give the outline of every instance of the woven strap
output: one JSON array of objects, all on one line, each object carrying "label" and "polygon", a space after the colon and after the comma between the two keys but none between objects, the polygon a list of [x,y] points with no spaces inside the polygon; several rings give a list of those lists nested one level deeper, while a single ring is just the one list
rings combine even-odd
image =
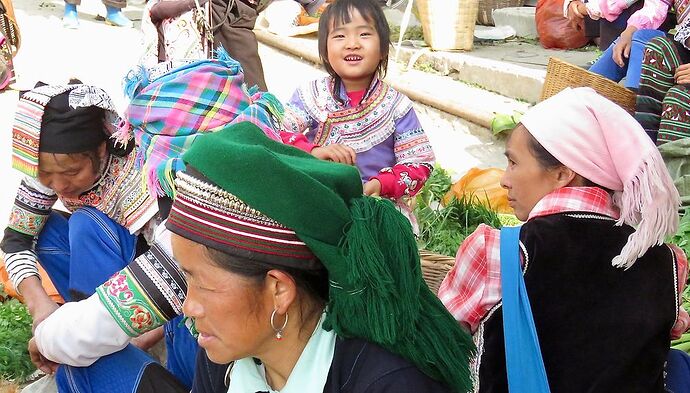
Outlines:
[{"label": "woven strap", "polygon": [[550,393],[549,387],[536,330],[522,272],[519,255],[519,239],[520,227],[504,227],[501,229],[500,244],[503,321],[508,385],[510,393]]}]

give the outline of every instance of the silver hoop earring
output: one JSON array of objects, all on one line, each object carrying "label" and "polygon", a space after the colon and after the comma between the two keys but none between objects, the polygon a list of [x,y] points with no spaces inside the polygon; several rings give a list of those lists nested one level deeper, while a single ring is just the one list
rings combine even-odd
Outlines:
[{"label": "silver hoop earring", "polygon": [[270,324],[275,333],[276,340],[278,341],[282,340],[283,336],[283,331],[287,325],[288,321],[288,315],[286,312],[285,316],[285,320],[281,328],[276,328],[275,324],[274,323],[274,319],[277,311],[278,310],[274,309],[271,316],[270,320]]}]

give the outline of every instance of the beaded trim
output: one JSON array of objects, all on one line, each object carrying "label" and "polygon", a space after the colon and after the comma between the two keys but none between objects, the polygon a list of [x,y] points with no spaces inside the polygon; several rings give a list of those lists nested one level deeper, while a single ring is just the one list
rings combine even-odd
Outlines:
[{"label": "beaded trim", "polygon": [[222,189],[217,186],[194,177],[184,172],[178,172],[176,180],[176,188],[181,197],[191,200],[196,204],[212,209],[225,214],[238,216],[245,220],[265,226],[288,230],[292,232],[291,230],[257,210],[252,208],[240,199],[232,194]]}]

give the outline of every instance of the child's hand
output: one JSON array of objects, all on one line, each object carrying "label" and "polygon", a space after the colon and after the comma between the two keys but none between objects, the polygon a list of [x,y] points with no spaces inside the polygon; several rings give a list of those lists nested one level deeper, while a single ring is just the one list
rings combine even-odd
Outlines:
[{"label": "child's hand", "polygon": [[356,160],[356,152],[350,147],[340,144],[332,144],[332,145],[316,147],[310,153],[315,157],[324,160],[329,160],[335,162],[351,165],[354,165]]},{"label": "child's hand", "polygon": [[363,187],[363,194],[369,196],[379,196],[381,192],[381,184],[379,180],[377,179],[372,179],[365,183]]},{"label": "child's hand", "polygon": [[631,25],[622,32],[618,40],[613,49],[612,54],[612,58],[615,63],[620,67],[625,67],[625,59],[628,59],[629,57],[632,44],[632,37],[637,28]]},{"label": "child's hand", "polygon": [[572,22],[576,22],[579,20],[584,19],[584,17],[587,13],[587,9],[585,5],[582,1],[578,0],[574,0],[569,4],[568,9],[567,18]]},{"label": "child's hand", "polygon": [[683,64],[678,67],[676,71],[674,76],[676,84],[686,84],[690,83],[690,63],[686,64]]}]

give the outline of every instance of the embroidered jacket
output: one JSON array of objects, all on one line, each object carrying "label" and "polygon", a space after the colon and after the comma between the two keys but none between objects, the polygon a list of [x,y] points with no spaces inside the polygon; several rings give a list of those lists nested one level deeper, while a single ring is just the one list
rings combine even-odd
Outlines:
[{"label": "embroidered jacket", "polygon": [[[501,299],[500,254],[500,231],[482,224],[462,244],[456,256],[456,263],[444,280],[439,290],[439,297],[454,317],[475,333],[480,323]],[[608,193],[599,188],[585,187],[565,187],[546,196],[537,204],[529,215],[528,222],[535,218],[565,212],[585,212],[604,215],[616,219],[620,216],[617,210],[612,204]],[[687,275],[687,259],[683,251],[674,245],[669,245],[676,255],[678,292],[682,293],[685,286]],[[690,322],[690,317],[682,307],[678,307],[678,317],[672,331],[674,337],[680,336],[687,328]]]},{"label": "embroidered jacket", "polygon": [[411,100],[375,77],[359,105],[352,107],[342,84],[336,85],[335,79],[329,76],[311,82],[301,87],[295,92],[287,105],[283,126],[287,132],[282,134],[283,142],[309,152],[315,147],[333,144],[341,144],[351,147],[358,154],[356,163],[364,182],[374,178],[380,180],[382,187],[381,196],[397,199],[407,195],[412,196],[420,190],[433,168],[434,156],[432,149],[413,108]]},{"label": "embroidered jacket", "polygon": [[[129,229],[132,234],[141,231],[158,212],[158,206],[155,199],[148,193],[142,181],[140,172],[135,168],[135,154],[130,154],[124,157],[110,156],[103,170],[103,175],[91,189],[80,195],[78,199],[60,199],[64,206],[70,211],[74,211],[83,206],[92,206],[103,212],[121,225]],[[9,222],[0,246],[5,254],[5,261],[8,272],[15,287],[25,278],[37,274],[36,268],[37,258],[33,248],[34,238],[39,235],[58,197],[54,191],[44,186],[36,179],[27,176],[20,184],[10,216]]]}]

